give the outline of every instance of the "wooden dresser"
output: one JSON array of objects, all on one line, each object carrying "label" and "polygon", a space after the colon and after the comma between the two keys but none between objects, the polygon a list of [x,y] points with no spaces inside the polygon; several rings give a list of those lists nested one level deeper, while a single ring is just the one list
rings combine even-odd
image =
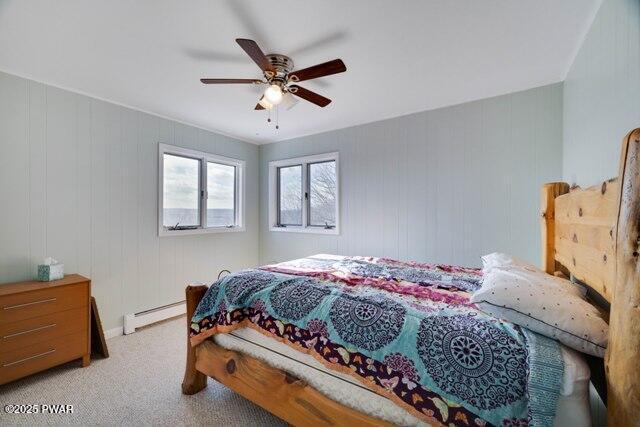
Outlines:
[{"label": "wooden dresser", "polygon": [[36,281],[5,284],[0,284],[0,385],[17,379],[75,359],[81,359],[83,368],[90,363],[90,280],[82,276],[73,274],[53,282],[40,282]]}]

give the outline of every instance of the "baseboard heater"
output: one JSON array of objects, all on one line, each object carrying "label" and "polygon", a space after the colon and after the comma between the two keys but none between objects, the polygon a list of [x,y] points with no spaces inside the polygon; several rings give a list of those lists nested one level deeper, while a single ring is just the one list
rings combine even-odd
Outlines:
[{"label": "baseboard heater", "polygon": [[182,315],[186,313],[186,304],[184,300],[179,302],[136,313],[126,314],[124,317],[124,335],[134,333],[137,328],[138,328]]}]

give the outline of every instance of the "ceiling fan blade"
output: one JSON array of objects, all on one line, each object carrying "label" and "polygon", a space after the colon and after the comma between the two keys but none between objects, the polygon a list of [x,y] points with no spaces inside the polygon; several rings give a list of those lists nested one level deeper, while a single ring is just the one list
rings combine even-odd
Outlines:
[{"label": "ceiling fan blade", "polygon": [[316,93],[296,85],[290,85],[289,88],[290,92],[294,95],[304,99],[321,107],[324,107],[331,103],[331,100]]},{"label": "ceiling fan blade", "polygon": [[263,82],[261,80],[253,79],[242,79],[220,78],[203,78],[199,80],[204,84],[259,84]]},{"label": "ceiling fan blade", "polygon": [[260,48],[255,41],[248,39],[243,39],[239,38],[235,40],[240,46],[263,71],[275,72],[275,70]]},{"label": "ceiling fan blade", "polygon": [[265,108],[259,103],[257,103],[254,109],[255,110],[264,110]]},{"label": "ceiling fan blade", "polygon": [[288,78],[295,82],[309,80],[321,77],[339,73],[346,71],[346,67],[342,60],[337,59],[320,64],[300,70],[291,72]]}]

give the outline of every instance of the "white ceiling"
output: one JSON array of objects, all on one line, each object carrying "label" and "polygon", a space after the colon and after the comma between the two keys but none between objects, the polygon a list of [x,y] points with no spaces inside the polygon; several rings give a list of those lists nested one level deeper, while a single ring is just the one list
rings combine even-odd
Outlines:
[{"label": "white ceiling", "polygon": [[[562,81],[601,0],[363,0],[285,1],[125,0],[0,0],[0,69],[12,73],[258,143],[282,140],[483,98]],[[280,131],[266,123],[266,113],[253,110],[262,88],[253,86],[202,86],[199,77],[260,78],[262,73],[233,40],[239,37],[255,39],[265,52],[291,55],[298,69],[336,58],[344,59],[348,72],[300,84],[334,100],[324,109],[301,100],[293,110],[280,113]]]}]

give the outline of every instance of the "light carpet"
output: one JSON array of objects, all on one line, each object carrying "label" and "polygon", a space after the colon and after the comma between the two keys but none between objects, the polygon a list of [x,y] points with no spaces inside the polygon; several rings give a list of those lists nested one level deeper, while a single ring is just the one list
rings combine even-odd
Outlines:
[{"label": "light carpet", "polygon": [[181,385],[185,363],[186,341],[185,318],[183,317],[146,328],[131,335],[117,337],[107,341],[110,357],[106,359],[94,359],[87,368],[79,368],[79,362],[73,362],[0,387],[0,402],[3,406],[7,404],[73,404],[74,413],[53,415],[38,414],[24,415],[7,414],[0,407],[0,425],[41,425],[48,424],[111,425],[173,425],[262,426],[287,425],[279,419],[210,378],[206,389],[190,397],[181,394]]}]

